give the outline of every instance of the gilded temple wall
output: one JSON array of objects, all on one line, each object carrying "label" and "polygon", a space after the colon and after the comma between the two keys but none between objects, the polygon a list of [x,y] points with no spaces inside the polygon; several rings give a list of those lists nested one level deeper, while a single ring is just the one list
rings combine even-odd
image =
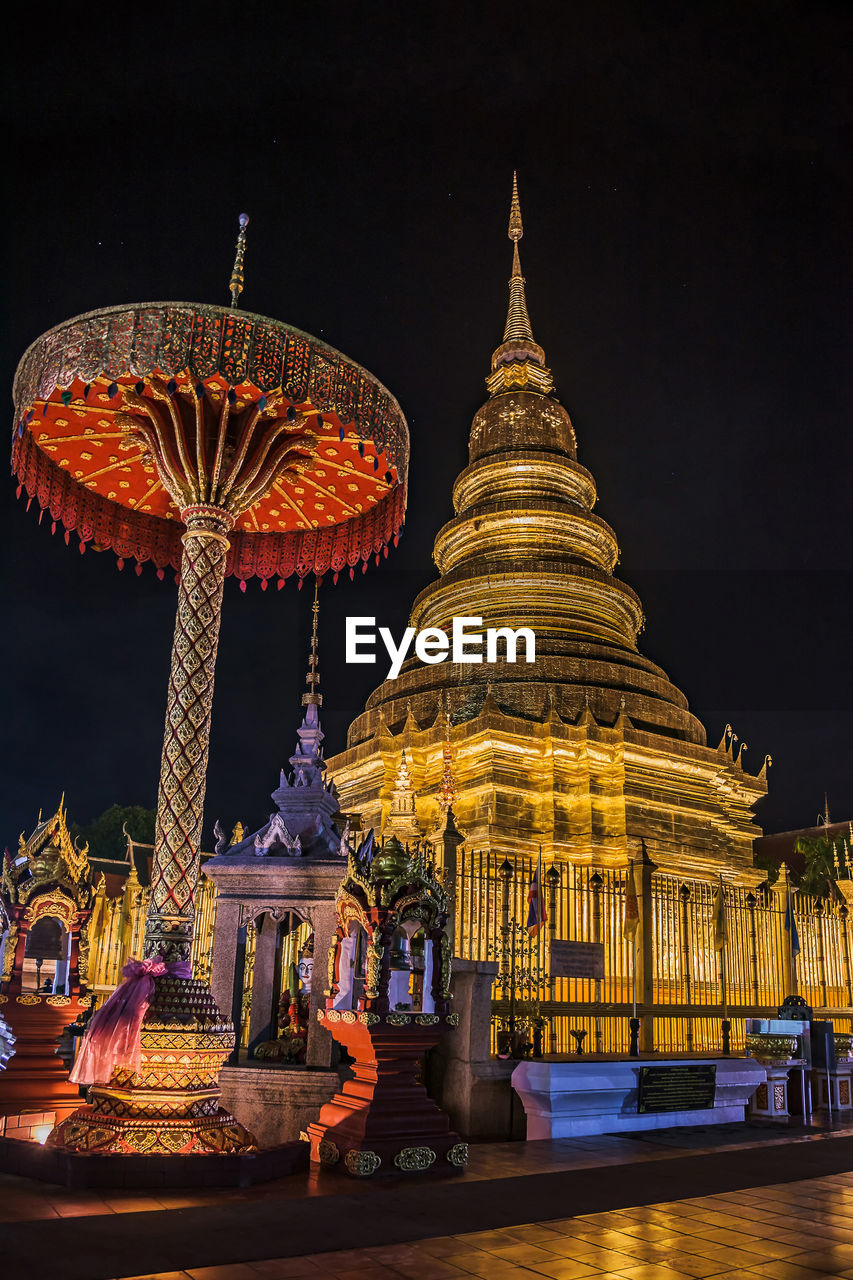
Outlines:
[{"label": "gilded temple wall", "polygon": [[[504,713],[490,694],[476,718],[451,728],[450,737],[457,800],[453,812],[470,848],[500,851],[502,856],[527,856],[542,847],[543,859],[623,867],[640,837],[645,839],[649,856],[663,868],[684,874],[715,877],[721,869],[752,885],[763,877],[752,869],[752,842],[756,832],[750,808],[765,790],[764,780],[746,775],[729,751],[666,740],[620,727],[565,723],[553,712],[540,724]],[[363,827],[386,828],[392,792],[404,748],[410,764],[418,821],[426,836],[438,821],[445,732],[441,715],[422,729],[412,715],[396,736],[381,724],[377,735],[329,762],[346,812],[359,812]]]}]

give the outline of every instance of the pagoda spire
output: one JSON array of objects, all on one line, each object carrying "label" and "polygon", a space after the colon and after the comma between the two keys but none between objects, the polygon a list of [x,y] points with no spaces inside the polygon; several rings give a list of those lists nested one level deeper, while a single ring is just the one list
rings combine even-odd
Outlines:
[{"label": "pagoda spire", "polygon": [[554,388],[551,373],[546,367],[544,350],[534,340],[526,302],[525,279],[521,270],[518,242],[523,237],[523,226],[518,191],[517,174],[514,170],[508,236],[513,243],[512,273],[509,282],[509,302],[502,342],[493,354],[491,364],[492,371],[486,381],[491,396],[512,390],[528,390],[547,395]]},{"label": "pagoda spire", "polygon": [[509,284],[510,294],[507,318],[502,342],[525,339],[533,342],[533,335],[527,308],[525,292],[525,280],[521,271],[518,243],[523,236],[523,225],[518,194],[517,173],[513,172],[513,186],[508,234],[509,239],[513,242],[513,260],[512,273]]}]

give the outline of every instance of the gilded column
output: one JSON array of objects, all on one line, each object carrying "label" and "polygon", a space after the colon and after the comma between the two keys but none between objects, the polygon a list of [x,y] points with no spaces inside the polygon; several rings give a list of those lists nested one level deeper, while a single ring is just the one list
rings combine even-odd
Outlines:
[{"label": "gilded column", "polygon": [[198,875],[214,681],[226,563],[229,549],[227,534],[234,522],[228,512],[213,507],[197,506],[181,512],[185,525],[176,623],[173,644],[159,788],[151,899],[146,923],[145,956],[161,955],[166,961],[189,960],[192,940],[195,889]]}]

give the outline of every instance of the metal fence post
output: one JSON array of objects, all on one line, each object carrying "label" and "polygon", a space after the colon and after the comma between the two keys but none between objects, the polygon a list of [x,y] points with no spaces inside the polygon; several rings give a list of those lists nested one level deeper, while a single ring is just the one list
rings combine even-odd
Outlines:
[{"label": "metal fence post", "polygon": [[[683,883],[680,888],[682,933],[682,968],[684,984],[685,1001],[688,1006],[692,1003],[691,992],[691,952],[689,918],[689,903],[691,895],[689,886]],[[686,1036],[687,1052],[693,1052],[693,1017],[688,1013],[686,1020]]]},{"label": "metal fence post", "polygon": [[649,858],[644,839],[641,843],[639,898],[639,995],[644,1011],[640,1016],[640,1050],[645,1053],[654,1052],[654,1015],[651,1011],[654,1000],[655,948],[653,894],[653,875],[657,868],[653,861]]}]

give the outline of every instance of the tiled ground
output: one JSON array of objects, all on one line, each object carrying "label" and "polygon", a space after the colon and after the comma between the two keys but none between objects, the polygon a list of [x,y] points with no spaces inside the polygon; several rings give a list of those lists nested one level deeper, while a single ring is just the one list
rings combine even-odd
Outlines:
[{"label": "tiled ground", "polygon": [[578,1277],[611,1275],[629,1280],[665,1280],[680,1277],[763,1275],[780,1280],[803,1280],[812,1275],[853,1276],[853,1136],[849,1130],[763,1129],[744,1124],[532,1143],[472,1145],[470,1168],[463,1176],[419,1180],[403,1174],[361,1181],[329,1173],[297,1175],[245,1189],[76,1190],[0,1175],[0,1280],[119,1280],[155,1274],[177,1280],[234,1280],[349,1277],[425,1280],[466,1276],[497,1280],[512,1276]]},{"label": "tiled ground", "polygon": [[[820,1130],[734,1125],[664,1130],[630,1136],[602,1135],[533,1143],[515,1142],[472,1144],[468,1168],[457,1184],[569,1170],[594,1169],[731,1151],[825,1141],[827,1137]],[[87,1189],[76,1190],[0,1173],[0,1223],[31,1220],[177,1209],[265,1200],[287,1200],[319,1195],[369,1195],[375,1183],[320,1175],[292,1175],[243,1190],[235,1188],[162,1190]],[[852,1128],[840,1125],[832,1130],[834,1138],[853,1136]],[[405,1184],[408,1178],[401,1174],[396,1183]],[[385,1180],[385,1187],[395,1180]]]},{"label": "tiled ground", "polygon": [[[725,1277],[729,1280],[764,1277],[774,1280],[827,1280],[827,1276],[853,1280],[853,1172],[777,1186],[769,1185],[735,1193],[715,1195],[403,1244],[156,1274],[156,1280],[318,1280],[454,1280],[509,1280],[513,1277],[549,1277],[553,1280],[584,1280],[588,1277],[614,1277],[623,1280],[687,1280],[692,1277]],[[150,1275],[132,1280],[155,1280]]]}]

